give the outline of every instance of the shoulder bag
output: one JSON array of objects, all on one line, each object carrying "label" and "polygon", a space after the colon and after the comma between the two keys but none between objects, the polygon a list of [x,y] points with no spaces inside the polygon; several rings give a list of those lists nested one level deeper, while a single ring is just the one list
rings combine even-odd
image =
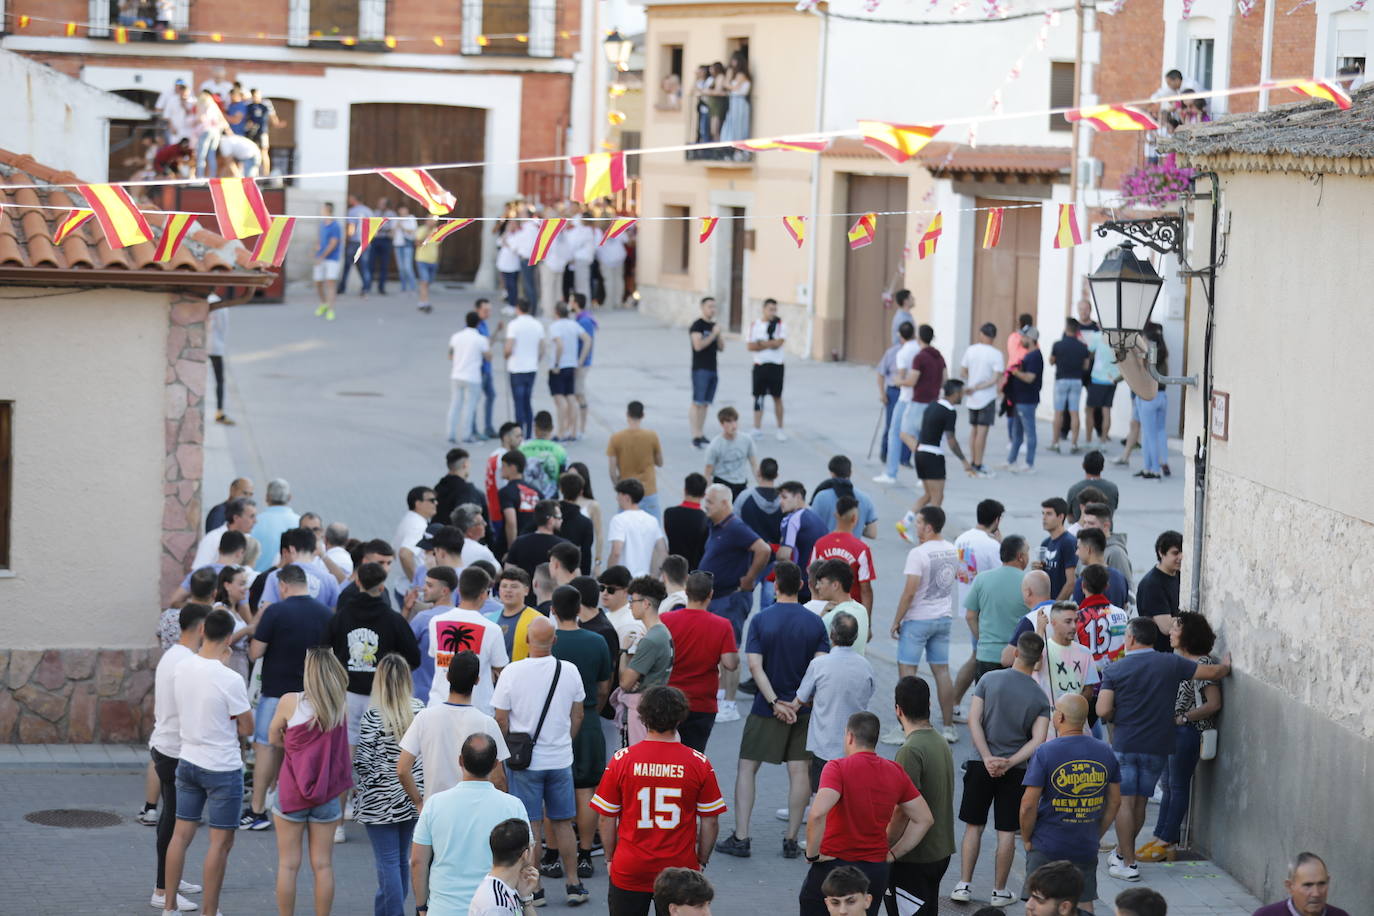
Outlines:
[{"label": "shoulder bag", "polygon": [[553,678],[537,724],[533,734],[522,732],[510,732],[506,737],[506,743],[509,755],[504,765],[514,770],[527,770],[531,765],[533,751],[555,694],[561,671],[562,662],[554,658],[555,667]]}]

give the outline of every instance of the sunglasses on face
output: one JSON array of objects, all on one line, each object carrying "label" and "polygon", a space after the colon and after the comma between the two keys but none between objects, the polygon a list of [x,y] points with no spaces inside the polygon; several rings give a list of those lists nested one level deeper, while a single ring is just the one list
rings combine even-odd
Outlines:
[{"label": "sunglasses on face", "polygon": [[612,594],[623,590],[623,587],[610,585],[602,585],[599,590],[603,593],[610,593]]}]

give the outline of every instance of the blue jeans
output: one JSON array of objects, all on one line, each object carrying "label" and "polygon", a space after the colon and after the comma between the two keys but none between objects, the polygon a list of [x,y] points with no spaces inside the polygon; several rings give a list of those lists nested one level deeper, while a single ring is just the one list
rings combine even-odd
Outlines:
[{"label": "blue jeans", "polygon": [[[898,401],[900,390],[897,386],[887,386],[885,390],[886,396],[886,402],[884,426],[884,430],[891,430],[891,420],[895,405]],[[880,437],[880,461],[886,463],[889,453],[887,432]],[[909,464],[911,455],[910,450],[903,442],[901,447],[899,464]]]},{"label": "blue jeans", "polygon": [[888,476],[896,477],[899,466],[899,458],[903,458],[910,453],[900,438],[905,412],[912,402],[898,400],[891,404],[887,433],[885,437],[886,459],[886,466],[885,470]]},{"label": "blue jeans", "polygon": [[[356,240],[349,240],[345,245],[344,257],[337,287],[338,294],[345,294],[349,271],[355,264],[355,259],[360,246]],[[362,258],[357,260],[356,267],[362,282],[362,291],[364,295],[371,284],[371,273],[369,258]]]},{"label": "blue jeans", "polygon": [[1189,806],[1191,781],[1199,759],[1201,734],[1193,724],[1175,726],[1175,740],[1174,751],[1169,760],[1162,786],[1162,797],[1157,824],[1154,831],[1155,837],[1169,843],[1178,843],[1181,835],[1181,824]]},{"label": "blue jeans", "polygon": [[197,170],[197,175],[201,177],[217,177],[217,156],[219,145],[219,134],[206,130],[196,141],[195,150]]},{"label": "blue jeans", "polygon": [[501,272],[502,280],[505,291],[507,304],[514,308],[519,298],[519,271]]},{"label": "blue jeans", "polygon": [[736,590],[720,597],[712,598],[708,605],[708,610],[712,613],[724,618],[730,622],[738,645],[741,641],[745,623],[751,611],[753,598],[752,592],[744,592]]},{"label": "blue jeans", "polygon": [[1162,388],[1153,400],[1136,399],[1141,430],[1142,453],[1145,471],[1158,474],[1167,460],[1167,438],[1165,430],[1168,410],[1168,400],[1167,391]]},{"label": "blue jeans", "polygon": [[660,502],[658,494],[648,494],[643,497],[639,505],[640,509],[661,520],[662,515]]},{"label": "blue jeans", "polygon": [[370,267],[373,277],[376,281],[379,294],[384,294],[393,254],[391,237],[379,233],[370,244],[367,253],[371,262]]},{"label": "blue jeans", "polygon": [[521,282],[524,290],[524,294],[531,306],[531,315],[538,316],[539,292],[539,285],[535,267],[528,264],[522,264],[519,273]]},{"label": "blue jeans", "polygon": [[[493,410],[496,395],[490,363],[484,363],[482,373],[482,386],[484,405],[484,414],[485,428],[480,432],[484,435],[488,433],[494,434],[493,419]],[[479,435],[474,420],[474,427],[473,432],[474,436]]]},{"label": "blue jeans", "polygon": [[364,824],[373,850],[378,886],[374,901],[374,916],[406,916],[405,902],[410,886],[410,872],[409,861],[413,832],[417,820],[413,819],[393,824]]},{"label": "blue jeans", "polygon": [[1126,797],[1137,797],[1150,798],[1167,766],[1169,756],[1156,754],[1117,751],[1117,756],[1121,771],[1121,792],[1124,804]]},{"label": "blue jeans", "polygon": [[701,369],[693,369],[691,373],[692,391],[692,403],[702,405],[710,405],[714,399],[718,381],[718,374],[715,370]]},{"label": "blue jeans", "polygon": [[476,417],[477,408],[481,387],[480,382],[469,382],[457,379],[451,379],[451,394],[446,431],[449,442],[456,441],[459,429],[463,430],[466,436],[471,437]]},{"label": "blue jeans", "polygon": [[1010,441],[1008,464],[1015,464],[1024,439],[1026,447],[1026,465],[1034,467],[1037,438],[1035,415],[1037,404],[1015,404],[1013,412],[1007,416]]},{"label": "blue jeans", "polygon": [[531,400],[537,372],[511,372],[509,376],[514,406],[514,419],[516,423],[520,424],[527,439],[531,436],[533,416]]},{"label": "blue jeans", "polygon": [[577,813],[572,766],[557,769],[539,770],[508,770],[510,793],[524,804],[530,823],[535,822],[546,815],[551,821],[571,820]]},{"label": "blue jeans", "polygon": [[394,256],[402,291],[413,290],[417,288],[414,258],[415,246],[409,243],[394,246]]}]

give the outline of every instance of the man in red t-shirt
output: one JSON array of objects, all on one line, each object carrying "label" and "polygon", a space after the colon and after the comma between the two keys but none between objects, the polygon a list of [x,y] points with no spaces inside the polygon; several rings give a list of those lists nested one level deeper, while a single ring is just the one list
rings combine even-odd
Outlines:
[{"label": "man in red t-shirt", "polygon": [[835,530],[817,540],[813,546],[812,562],[829,559],[841,559],[850,566],[853,577],[850,597],[864,606],[868,610],[871,621],[873,602],[872,583],[876,578],[871,549],[853,534],[859,522],[857,499],[852,496],[840,496],[835,503],[836,526]]},{"label": "man in red t-shirt", "polygon": [[713,576],[708,572],[697,570],[688,575],[685,590],[687,604],[685,608],[663,614],[660,619],[672,635],[675,648],[673,666],[668,685],[677,688],[687,696],[690,711],[677,730],[683,744],[703,754],[715,721],[721,670],[733,671],[739,668],[739,653],[732,626],[728,619],[712,613],[707,608],[712,596]]},{"label": "man in red t-shirt", "polygon": [[[933,814],[902,766],[875,753],[879,732],[879,719],[869,711],[851,714],[846,727],[844,757],[827,763],[820,777],[819,789],[813,800],[807,828],[807,860],[812,863],[799,896],[800,916],[826,916],[827,910],[821,885],[832,870],[845,865],[855,866],[869,878],[872,902],[868,910],[869,916],[877,916],[888,881],[889,864],[916,846],[934,823]],[[886,831],[895,808],[900,809],[907,822],[897,842],[889,848]]]},{"label": "man in red t-shirt", "polygon": [[727,809],[714,770],[705,756],[679,742],[676,732],[689,713],[687,697],[677,688],[662,686],[645,690],[636,710],[648,733],[645,739],[614,754],[590,805],[602,815],[600,828],[610,880],[607,903],[610,916],[646,916],[652,904],[655,878],[667,867],[703,868],[708,861],[718,833],[718,816]]}]

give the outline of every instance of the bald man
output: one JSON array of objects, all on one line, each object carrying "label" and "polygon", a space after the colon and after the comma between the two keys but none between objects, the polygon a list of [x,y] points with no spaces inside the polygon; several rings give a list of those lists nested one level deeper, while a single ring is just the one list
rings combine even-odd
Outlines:
[{"label": "bald man", "polygon": [[250,499],[254,498],[254,484],[252,480],[247,478],[237,478],[231,482],[228,497],[225,501],[211,508],[207,515],[205,529],[208,532],[225,524],[225,513],[228,503],[239,498]]},{"label": "bald man", "polygon": [[[1021,836],[1026,852],[1025,870],[1028,875],[1049,862],[1068,859],[1083,876],[1084,888],[1078,907],[1091,914],[1096,896],[1098,847],[1101,838],[1111,825],[1121,802],[1119,765],[1109,745],[1085,733],[1089,702],[1079,693],[1066,693],[1058,698],[1050,722],[1058,736],[1037,747],[1027,767],[1020,809]],[[1020,898],[1027,900],[1030,892],[1024,887]]]},{"label": "bald man", "polygon": [[1050,594],[1051,585],[1048,574],[1041,570],[1029,570],[1023,577],[1021,585],[1022,600],[1028,610],[1015,627],[1007,646],[1002,650],[1002,665],[1010,666],[1015,656],[1017,640],[1024,632],[1035,632],[1040,610],[1048,611],[1053,603]]}]

